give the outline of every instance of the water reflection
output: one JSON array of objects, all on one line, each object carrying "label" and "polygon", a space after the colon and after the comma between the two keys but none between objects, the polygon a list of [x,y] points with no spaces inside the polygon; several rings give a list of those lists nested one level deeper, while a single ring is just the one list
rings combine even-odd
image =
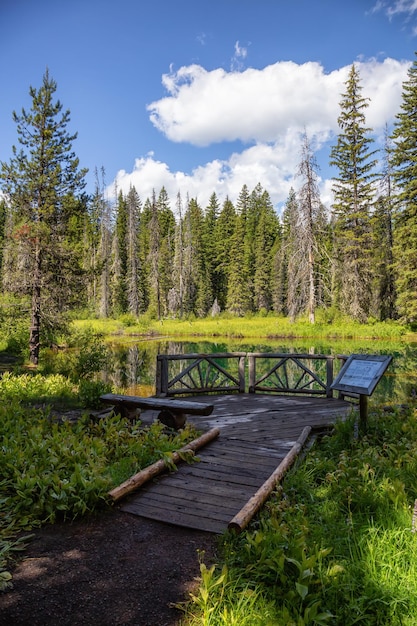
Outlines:
[{"label": "water reflection", "polygon": [[417,392],[417,343],[390,341],[305,340],[290,340],[286,343],[266,340],[253,341],[247,340],[219,340],[217,337],[216,341],[189,339],[180,340],[154,339],[129,344],[114,342],[110,345],[112,359],[102,376],[115,387],[131,394],[147,396],[155,393],[156,359],[158,354],[179,354],[200,353],[209,354],[227,352],[275,352],[344,355],[362,353],[392,355],[393,361],[372,396],[372,402],[381,403],[387,402],[402,403],[409,401]]}]

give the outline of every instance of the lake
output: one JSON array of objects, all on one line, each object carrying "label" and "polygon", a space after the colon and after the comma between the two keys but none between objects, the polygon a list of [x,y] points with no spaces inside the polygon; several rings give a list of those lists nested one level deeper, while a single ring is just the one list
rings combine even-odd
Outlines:
[{"label": "lake", "polygon": [[156,359],[158,354],[211,353],[238,352],[276,352],[338,355],[363,354],[380,354],[393,356],[393,360],[373,394],[371,399],[371,403],[406,403],[417,391],[417,343],[401,341],[308,339],[282,339],[278,340],[250,339],[219,339],[214,340],[190,338],[176,339],[156,339],[136,340],[132,338],[117,339],[109,344],[112,355],[111,363],[107,371],[103,373],[105,380],[133,395],[147,396],[155,393]]}]

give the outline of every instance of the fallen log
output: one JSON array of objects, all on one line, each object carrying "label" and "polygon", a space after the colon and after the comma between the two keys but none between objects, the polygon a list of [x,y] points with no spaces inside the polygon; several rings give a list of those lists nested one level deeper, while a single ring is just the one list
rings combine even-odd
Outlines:
[{"label": "fallen log", "polygon": [[302,449],[312,429],[309,425],[304,429],[294,445],[271,475],[229,523],[228,528],[233,531],[240,532],[247,526],[256,513],[262,506],[293,463]]},{"label": "fallen log", "polygon": [[[169,466],[165,460],[161,459],[137,473],[115,488],[111,490],[108,494],[114,501],[118,501],[126,495],[130,493],[162,472]],[[181,460],[181,457],[184,452],[195,451],[207,444],[217,437],[220,431],[217,427],[208,431],[196,439],[187,444],[177,451],[172,453],[170,462],[177,463]]]}]

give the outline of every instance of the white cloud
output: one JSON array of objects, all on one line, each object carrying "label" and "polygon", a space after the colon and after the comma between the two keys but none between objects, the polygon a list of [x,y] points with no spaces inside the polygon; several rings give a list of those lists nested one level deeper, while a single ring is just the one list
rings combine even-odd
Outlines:
[{"label": "white cloud", "polygon": [[240,46],[239,41],[236,41],[234,50],[234,54],[231,61],[231,71],[239,71],[243,69],[243,62],[247,56],[247,48]]},{"label": "white cloud", "polygon": [[387,0],[377,0],[371,11],[372,13],[381,12],[385,13],[390,20],[394,17],[400,15],[405,17],[406,21],[412,17],[417,10],[417,0],[395,0],[391,1]]},{"label": "white cloud", "polygon": [[[319,63],[311,62],[300,65],[292,62],[280,62],[260,70],[250,68],[242,72],[227,72],[221,68],[209,72],[199,65],[192,65],[163,76],[163,84],[169,92],[168,96],[152,103],[148,107],[152,123],[172,141],[204,146],[218,142],[239,140],[243,142],[273,142],[279,140],[290,128],[315,134],[326,133],[336,130],[340,99],[349,68],[345,67],[327,74]],[[369,110],[377,124],[382,125],[391,117],[393,108],[398,108],[401,92],[401,85],[410,64],[386,58],[382,63],[375,60],[357,63],[363,87],[363,94],[373,99]]]},{"label": "white cloud", "polygon": [[[170,141],[202,146],[239,140],[243,146],[240,152],[235,151],[223,160],[215,159],[196,168],[190,173],[174,172],[151,155],[136,160],[132,173],[119,172],[117,176],[118,187],[126,191],[134,184],[143,200],[164,185],[174,202],[179,190],[184,200],[187,196],[196,197],[204,208],[214,190],[222,201],[227,196],[235,202],[244,183],[251,189],[259,182],[269,192],[274,204],[284,203],[291,185],[296,187],[297,182],[294,178],[300,158],[301,135],[306,131],[312,145],[319,150],[338,130],[337,119],[340,112],[340,102],[350,67],[344,67],[327,74],[319,63],[312,62],[301,65],[291,62],[280,62],[260,70],[250,69],[240,72],[227,72],[221,68],[209,71],[198,65],[187,66],[163,76],[163,83],[169,95],[148,105],[151,121]],[[402,83],[406,79],[409,62],[386,59],[382,62],[372,59],[356,63],[360,75],[363,96],[371,99],[366,115],[368,125],[378,135],[387,123],[392,121],[401,104]],[[325,201],[329,199],[329,183],[323,179],[322,186]]]},{"label": "white cloud", "polygon": [[412,15],[417,9],[417,0],[396,0],[392,4],[388,4],[386,8],[387,16],[391,17],[397,14],[403,14]]}]

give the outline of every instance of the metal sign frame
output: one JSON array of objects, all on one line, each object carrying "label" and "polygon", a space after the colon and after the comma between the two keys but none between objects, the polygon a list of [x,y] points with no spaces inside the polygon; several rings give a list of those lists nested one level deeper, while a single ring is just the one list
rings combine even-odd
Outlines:
[{"label": "metal sign frame", "polygon": [[392,356],[380,355],[352,354],[343,366],[330,388],[348,393],[356,393],[362,395],[370,396],[379,382],[392,360]]}]

